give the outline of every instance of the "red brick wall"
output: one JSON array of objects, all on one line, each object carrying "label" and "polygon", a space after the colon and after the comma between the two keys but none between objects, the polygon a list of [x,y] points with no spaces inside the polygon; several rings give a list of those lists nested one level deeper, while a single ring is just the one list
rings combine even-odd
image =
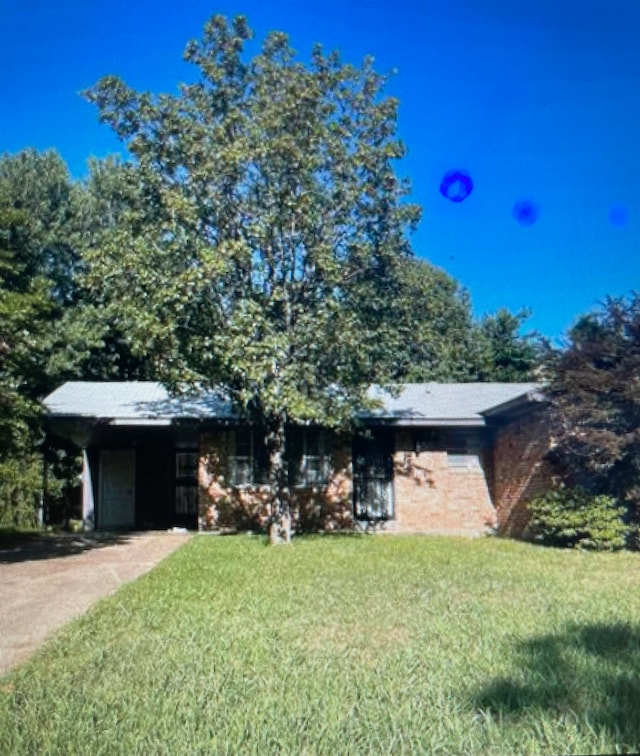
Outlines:
[{"label": "red brick wall", "polygon": [[498,529],[501,534],[519,537],[525,536],[530,516],[527,506],[530,501],[547,490],[551,482],[552,470],[549,464],[543,458],[548,451],[550,439],[548,414],[545,407],[541,406],[515,419],[494,431],[494,448],[492,494],[498,517]]},{"label": "red brick wall", "polygon": [[[543,457],[548,448],[547,415],[542,407],[494,430],[494,449],[486,444],[479,456],[481,465],[469,468],[457,468],[450,465],[445,446],[436,444],[428,450],[416,450],[415,438],[418,431],[398,430],[395,437],[393,494],[394,498],[394,519],[387,523],[386,530],[393,532],[424,532],[477,535],[497,529],[502,533],[519,536],[525,532],[529,517],[525,504],[548,487],[551,472]],[[235,488],[228,485],[228,436],[224,430],[204,433],[201,438],[199,523],[202,530],[263,528],[269,517],[269,490],[267,485]],[[329,484],[320,488],[292,488],[291,501],[294,526],[307,530],[351,528],[353,524],[353,479],[351,438],[345,436],[335,436],[332,454],[332,471]]]},{"label": "red brick wall", "polygon": [[454,468],[450,466],[447,451],[414,451],[415,446],[413,433],[409,431],[399,431],[396,437],[396,448],[394,456],[394,488],[395,520],[389,524],[387,529],[396,532],[421,532],[476,535],[491,531],[496,526],[496,515],[489,493],[483,463],[473,468]]},{"label": "red brick wall", "polygon": [[[223,430],[201,434],[200,445],[199,485],[199,529],[212,530],[265,528],[269,517],[269,485],[233,487],[228,484],[229,435]],[[322,529],[327,530],[351,527],[353,522],[351,442],[348,437],[335,436],[332,443],[330,480],[326,486],[311,488],[293,487],[290,492],[293,525],[308,531]]]}]

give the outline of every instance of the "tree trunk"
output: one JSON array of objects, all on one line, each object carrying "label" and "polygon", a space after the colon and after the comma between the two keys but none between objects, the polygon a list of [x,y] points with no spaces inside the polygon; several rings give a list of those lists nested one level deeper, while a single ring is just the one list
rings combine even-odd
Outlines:
[{"label": "tree trunk", "polygon": [[286,440],[285,436],[286,416],[282,415],[274,422],[267,435],[267,441],[269,456],[269,477],[271,492],[271,512],[269,530],[269,537],[271,545],[287,544],[291,543],[291,524],[290,497],[286,472],[285,453]]}]

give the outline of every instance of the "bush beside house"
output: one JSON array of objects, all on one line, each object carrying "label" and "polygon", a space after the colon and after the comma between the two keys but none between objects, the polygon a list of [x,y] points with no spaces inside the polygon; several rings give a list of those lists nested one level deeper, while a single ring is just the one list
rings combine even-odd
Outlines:
[{"label": "bush beside house", "polygon": [[531,521],[530,529],[535,541],[551,545],[600,550],[616,550],[626,547],[631,534],[630,527],[625,520],[626,508],[620,505],[613,497],[606,495],[593,495],[577,485],[575,488],[556,487],[530,503]]}]

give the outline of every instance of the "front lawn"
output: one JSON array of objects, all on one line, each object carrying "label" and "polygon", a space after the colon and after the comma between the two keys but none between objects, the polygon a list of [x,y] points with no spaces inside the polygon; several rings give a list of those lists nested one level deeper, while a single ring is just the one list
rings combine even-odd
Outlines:
[{"label": "front lawn", "polygon": [[268,548],[259,537],[197,537],[154,570],[70,625],[19,671],[0,679],[0,754],[349,753],[510,754],[604,753],[634,751],[640,747],[640,555],[594,554],[545,549],[515,542],[418,537],[313,537],[296,540],[292,547]]}]

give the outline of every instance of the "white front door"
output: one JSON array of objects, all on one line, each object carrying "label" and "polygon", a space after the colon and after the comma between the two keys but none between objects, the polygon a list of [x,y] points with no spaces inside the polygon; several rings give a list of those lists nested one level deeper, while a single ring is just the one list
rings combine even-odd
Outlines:
[{"label": "white front door", "polygon": [[102,450],[100,457],[100,508],[98,514],[98,525],[101,529],[112,528],[133,528],[135,524],[135,450]]}]

